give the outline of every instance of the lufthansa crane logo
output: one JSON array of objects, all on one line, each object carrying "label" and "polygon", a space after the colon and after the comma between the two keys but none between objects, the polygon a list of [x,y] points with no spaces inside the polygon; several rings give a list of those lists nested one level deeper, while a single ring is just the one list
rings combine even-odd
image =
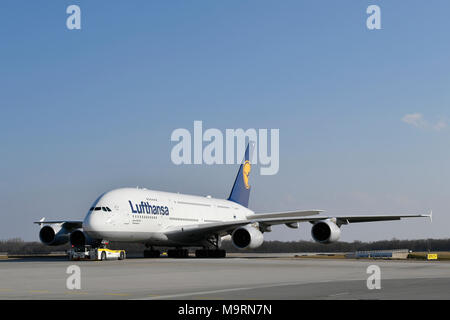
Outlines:
[{"label": "lufthansa crane logo", "polygon": [[249,181],[249,176],[251,169],[251,165],[249,161],[247,160],[246,160],[243,166],[243,179],[246,190],[250,188]]}]

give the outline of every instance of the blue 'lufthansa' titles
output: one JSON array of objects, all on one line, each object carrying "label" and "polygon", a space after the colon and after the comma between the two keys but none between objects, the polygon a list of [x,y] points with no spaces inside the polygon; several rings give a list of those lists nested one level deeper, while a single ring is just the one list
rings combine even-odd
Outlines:
[{"label": "blue 'lufthansa' titles", "polygon": [[133,204],[129,199],[129,203],[132,213],[136,213],[141,214],[145,213],[150,214],[169,215],[169,208],[166,206],[161,206],[151,205],[147,202],[146,202],[141,201],[140,205],[136,204]]}]

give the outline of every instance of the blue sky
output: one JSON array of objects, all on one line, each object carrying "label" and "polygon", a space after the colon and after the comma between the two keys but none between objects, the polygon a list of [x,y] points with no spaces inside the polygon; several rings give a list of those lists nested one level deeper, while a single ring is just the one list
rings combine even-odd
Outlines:
[{"label": "blue sky", "polygon": [[[253,170],[250,207],[258,212],[318,208],[333,214],[421,213],[433,208],[435,222],[419,221],[365,224],[344,227],[342,240],[373,240],[391,238],[449,237],[450,153],[449,149],[450,83],[449,1],[281,1],[137,1],[127,2],[95,1],[5,1],[0,2],[0,127],[2,154],[0,161],[0,239],[21,237],[27,240],[37,239],[38,229],[30,223],[42,217],[81,219],[92,201],[104,191],[123,186],[141,186],[154,189],[220,197],[227,197],[238,167],[230,165],[176,166],[170,161],[171,133],[176,128],[192,129],[194,120],[202,120],[205,128],[280,128],[280,172],[273,176],[260,176]],[[277,228],[266,238],[287,240],[310,239],[309,224],[298,230]],[[366,7],[372,4],[381,6],[382,30],[369,31],[366,27]],[[66,8],[73,3],[79,5],[82,13],[82,30],[66,29]]]}]

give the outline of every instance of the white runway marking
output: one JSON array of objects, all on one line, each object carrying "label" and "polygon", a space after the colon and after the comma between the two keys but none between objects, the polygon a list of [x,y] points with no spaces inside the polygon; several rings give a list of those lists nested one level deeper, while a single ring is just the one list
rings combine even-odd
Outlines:
[{"label": "white runway marking", "polygon": [[[184,297],[191,296],[200,295],[204,295],[220,293],[239,291],[251,290],[276,287],[291,286],[305,284],[309,284],[305,282],[290,282],[292,283],[274,284],[266,285],[250,287],[241,287],[235,288],[223,289],[208,291],[203,291],[183,293],[170,295],[163,295],[159,296],[153,295],[149,297],[134,299],[132,300],[148,300],[167,299]],[[333,280],[327,280],[323,282],[330,282]]]},{"label": "white runway marking", "polygon": [[348,292],[340,292],[342,293],[338,293],[329,295],[331,297],[335,297],[340,296],[347,295],[350,293]]}]

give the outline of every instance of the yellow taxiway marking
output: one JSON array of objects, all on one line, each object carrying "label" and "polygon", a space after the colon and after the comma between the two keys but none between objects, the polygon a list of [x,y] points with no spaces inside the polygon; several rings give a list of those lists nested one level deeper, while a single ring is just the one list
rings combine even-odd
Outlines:
[{"label": "yellow taxiway marking", "polygon": [[71,292],[66,292],[66,294],[81,295],[86,295],[89,293],[85,292],[80,292],[75,291]]},{"label": "yellow taxiway marking", "polygon": [[114,296],[130,296],[130,294],[118,293],[105,293],[105,295]]}]

